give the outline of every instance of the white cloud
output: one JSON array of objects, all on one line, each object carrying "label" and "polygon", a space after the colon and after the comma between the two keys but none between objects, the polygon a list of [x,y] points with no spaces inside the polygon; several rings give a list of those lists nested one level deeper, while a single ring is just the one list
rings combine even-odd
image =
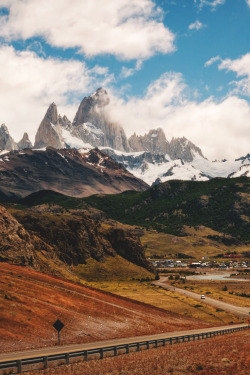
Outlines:
[{"label": "white cloud", "polygon": [[46,59],[38,56],[32,51],[15,51],[13,47],[7,46],[0,46],[0,80],[1,84],[0,97],[1,106],[0,123],[6,123],[10,132],[17,142],[21,138],[24,131],[27,131],[33,139],[39,125],[50,103],[54,102],[58,105],[61,115],[65,114],[72,119],[75,113],[80,100],[84,95],[95,90],[97,82],[101,85],[107,84],[113,77],[108,74],[107,68],[96,66],[90,71],[84,63],[74,60],[65,61],[57,59]]},{"label": "white cloud", "polygon": [[1,26],[0,36],[8,40],[26,39],[38,36],[42,37],[53,46],[65,48],[76,47],[83,53],[89,56],[104,54],[112,54],[119,58],[127,60],[134,59],[146,59],[157,53],[168,53],[174,50],[174,34],[161,22],[161,9],[155,6],[154,0],[134,0],[130,3],[126,0],[55,0],[51,1],[45,0],[1,0],[0,5],[9,7],[9,16],[1,16]]},{"label": "white cloud", "polygon": [[142,66],[143,66],[143,62],[142,60],[138,60],[136,63],[134,68],[128,68],[123,66],[122,69],[120,76],[122,78],[127,78],[133,75],[138,71],[141,70]]},{"label": "white cloud", "polygon": [[206,67],[210,66],[214,63],[222,59],[218,56],[214,56],[216,57],[213,57],[207,61],[204,65]]},{"label": "white cloud", "polygon": [[[217,6],[222,5],[227,1],[225,0],[200,0],[199,3],[199,7],[201,8],[205,6],[210,6],[212,10],[215,10]],[[197,0],[195,0],[195,3],[197,3]]]},{"label": "white cloud", "polygon": [[188,88],[183,80],[181,74],[175,73],[165,74],[149,86],[147,92],[143,98],[132,98],[127,102],[113,97],[111,105],[110,114],[114,120],[119,121],[123,126],[128,135],[138,132],[136,134],[144,134],[153,128],[162,127],[169,141],[173,136],[178,137],[185,136],[201,148],[206,156],[211,159],[239,157],[248,153],[250,142],[248,135],[250,134],[250,106],[245,100],[232,96],[218,102],[211,98],[200,103],[189,100],[187,94]]},{"label": "white cloud", "polygon": [[250,0],[246,0],[248,6],[250,7]]},{"label": "white cloud", "polygon": [[229,59],[221,60],[221,62],[219,65],[219,69],[224,69],[228,71],[232,71],[236,73],[237,77],[244,77],[236,81],[231,82],[235,87],[234,92],[238,94],[250,96],[250,53],[247,53],[239,58],[234,60]]},{"label": "white cloud", "polygon": [[206,25],[202,24],[199,20],[196,20],[195,22],[189,25],[188,29],[191,30],[198,30],[205,26]]}]

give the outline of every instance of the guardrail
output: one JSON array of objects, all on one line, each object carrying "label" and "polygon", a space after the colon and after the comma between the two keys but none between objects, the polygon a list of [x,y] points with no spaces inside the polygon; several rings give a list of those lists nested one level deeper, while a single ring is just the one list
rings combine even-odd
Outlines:
[{"label": "guardrail", "polygon": [[89,356],[94,354],[98,354],[100,359],[104,359],[104,353],[109,352],[113,353],[114,356],[116,356],[119,350],[124,350],[124,354],[128,354],[130,352],[130,348],[136,348],[136,351],[139,351],[143,346],[145,350],[146,349],[150,349],[150,345],[156,348],[160,345],[164,347],[167,343],[171,345],[175,343],[186,342],[209,338],[248,329],[250,328],[250,325],[245,326],[225,329],[205,332],[201,333],[194,333],[186,335],[182,335],[164,338],[155,339],[116,345],[99,347],[90,349],[72,351],[65,353],[42,356],[33,357],[15,360],[1,361],[0,364],[0,370],[13,368],[17,368],[17,373],[21,373],[23,370],[23,366],[36,364],[43,363],[44,369],[48,368],[48,364],[52,361],[65,360],[65,364],[69,364],[71,358],[82,357],[84,361],[88,361]]}]

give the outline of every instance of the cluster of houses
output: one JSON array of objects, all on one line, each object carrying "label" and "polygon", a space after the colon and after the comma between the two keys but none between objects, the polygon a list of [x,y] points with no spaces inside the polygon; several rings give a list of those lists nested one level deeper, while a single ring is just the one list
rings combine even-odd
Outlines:
[{"label": "cluster of houses", "polygon": [[186,267],[193,268],[217,268],[222,269],[243,268],[249,268],[250,266],[250,261],[229,260],[218,263],[217,261],[208,261],[203,259],[202,261],[194,262],[189,262],[178,260],[168,259],[165,259],[161,260],[151,260],[152,263],[154,267],[159,268],[188,268]]}]

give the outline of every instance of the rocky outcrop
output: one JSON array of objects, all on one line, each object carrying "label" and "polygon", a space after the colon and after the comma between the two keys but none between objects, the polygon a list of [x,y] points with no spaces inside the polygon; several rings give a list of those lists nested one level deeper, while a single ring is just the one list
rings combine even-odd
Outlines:
[{"label": "rocky outcrop", "polygon": [[2,124],[0,128],[0,150],[7,150],[9,151],[17,149],[17,147],[15,143],[13,138],[11,137],[7,127],[5,124]]},{"label": "rocky outcrop", "polygon": [[10,261],[17,264],[28,266],[28,265],[38,269],[40,268],[39,262],[39,258],[37,255],[37,251],[43,252],[47,255],[49,252],[53,257],[53,249],[49,245],[45,243],[35,235],[28,232],[4,207],[0,206],[0,241],[1,245],[0,250],[0,261]]},{"label": "rocky outcrop", "polygon": [[106,90],[99,88],[95,93],[90,96],[83,99],[74,118],[73,125],[74,129],[72,134],[82,139],[86,143],[90,143],[93,147],[98,147],[102,146],[109,147],[122,151],[128,152],[130,149],[126,135],[122,127],[118,124],[111,121],[106,108],[108,105],[110,100]]},{"label": "rocky outcrop", "polygon": [[21,222],[28,232],[36,233],[36,235],[53,248],[55,253],[62,262],[68,265],[73,265],[84,264],[88,258],[92,258],[98,261],[105,261],[105,256],[110,255],[115,256],[116,252],[112,248],[110,244],[103,235],[100,229],[100,223],[97,221],[92,219],[82,212],[80,216],[64,213],[59,215],[47,214],[46,209],[41,215],[41,212],[33,212],[28,210],[27,212],[23,211],[16,212],[15,215],[19,222]]},{"label": "rocky outcrop", "polygon": [[167,152],[168,146],[168,142],[166,139],[163,129],[159,128],[158,129],[150,130],[148,134],[146,134],[143,136],[139,136],[134,133],[129,139],[129,144],[132,151],[147,151],[156,154],[166,154]]},{"label": "rocky outcrop", "polygon": [[142,245],[136,236],[129,231],[119,228],[112,228],[107,231],[106,236],[115,251],[121,256],[129,261],[149,270],[149,271],[154,272],[153,267],[145,258],[145,253],[144,249]]},{"label": "rocky outcrop", "polygon": [[1,241],[0,256],[0,261],[7,261],[18,264],[32,267],[36,269],[49,270],[48,265],[44,264],[44,259],[48,260],[63,267],[76,266],[80,264],[85,264],[88,259],[91,258],[103,263],[108,255],[114,257],[118,254],[134,264],[146,268],[151,271],[153,270],[150,264],[146,261],[145,257],[144,250],[137,236],[121,228],[107,227],[103,229],[100,221],[91,217],[87,211],[81,210],[72,213],[63,209],[57,210],[39,206],[33,208],[20,210],[13,210],[12,215],[4,208],[0,205],[0,237]]},{"label": "rocky outcrop", "polygon": [[49,107],[39,127],[35,137],[35,143],[34,147],[39,149],[40,148],[49,147],[47,146],[53,147],[59,149],[65,147],[65,144],[63,140],[62,133],[62,128],[58,118],[56,103],[52,103]]},{"label": "rocky outcrop", "polygon": [[21,150],[29,148],[32,148],[33,146],[31,142],[27,133],[25,132],[22,139],[17,143],[17,147],[20,151]]},{"label": "rocky outcrop", "polygon": [[181,159],[186,162],[192,162],[194,159],[195,154],[200,156],[204,158],[204,157],[200,148],[196,146],[190,141],[188,140],[184,137],[180,138],[172,138],[171,142],[167,145],[167,153],[170,157],[173,160],[177,159]]}]

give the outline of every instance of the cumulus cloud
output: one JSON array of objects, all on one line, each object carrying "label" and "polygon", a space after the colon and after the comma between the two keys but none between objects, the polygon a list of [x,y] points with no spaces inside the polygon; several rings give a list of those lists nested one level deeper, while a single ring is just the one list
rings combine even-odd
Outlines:
[{"label": "cumulus cloud", "polygon": [[250,0],[246,0],[248,6],[250,7]]},{"label": "cumulus cloud", "polygon": [[3,15],[0,20],[2,25],[0,35],[7,40],[16,40],[21,39],[26,40],[32,37],[42,37],[53,46],[65,48],[78,48],[80,52],[90,56],[105,54],[111,54],[121,59],[127,60],[134,59],[146,59],[157,53],[168,53],[174,50],[174,34],[161,22],[162,14],[161,8],[155,6],[154,0],[134,0],[130,3],[126,0],[55,0],[51,1],[45,0],[27,0],[23,1],[13,0],[1,0],[0,5],[9,8],[9,15]]},{"label": "cumulus cloud", "polygon": [[57,59],[39,57],[35,52],[29,51],[17,51],[12,47],[4,45],[0,47],[0,79],[1,85],[0,96],[1,108],[0,123],[6,123],[11,133],[17,140],[22,137],[23,132],[27,131],[33,140],[36,131],[47,109],[48,105],[54,101],[59,107],[61,114],[65,114],[72,118],[75,112],[81,98],[86,94],[96,89],[96,80],[98,79],[100,85],[107,85],[113,78],[108,72],[107,68],[96,66],[92,69],[88,69],[86,65],[80,61],[72,60],[65,61]]},{"label": "cumulus cloud", "polygon": [[249,137],[248,137],[250,125],[250,106],[246,101],[235,96],[228,97],[223,100],[219,101],[210,98],[200,103],[189,99],[188,88],[185,83],[181,74],[177,73],[166,74],[166,73],[150,85],[144,97],[142,98],[132,98],[126,102],[124,100],[113,97],[111,102],[110,115],[124,126],[126,133],[131,136],[135,131],[139,134],[143,134],[154,128],[160,127],[164,129],[167,139],[170,140],[173,136],[178,137],[185,136],[197,145],[202,148],[204,155],[210,159],[239,157],[249,152]]},{"label": "cumulus cloud", "polygon": [[195,22],[189,25],[188,29],[191,30],[198,30],[205,26],[206,25],[202,24],[199,20],[196,20]]},{"label": "cumulus cloud", "polygon": [[219,65],[219,69],[224,69],[228,71],[232,71],[236,73],[237,77],[244,77],[236,81],[231,82],[235,87],[234,92],[239,94],[244,95],[250,96],[250,53],[247,53],[239,58],[234,60],[229,59],[221,60],[221,62]]}]

